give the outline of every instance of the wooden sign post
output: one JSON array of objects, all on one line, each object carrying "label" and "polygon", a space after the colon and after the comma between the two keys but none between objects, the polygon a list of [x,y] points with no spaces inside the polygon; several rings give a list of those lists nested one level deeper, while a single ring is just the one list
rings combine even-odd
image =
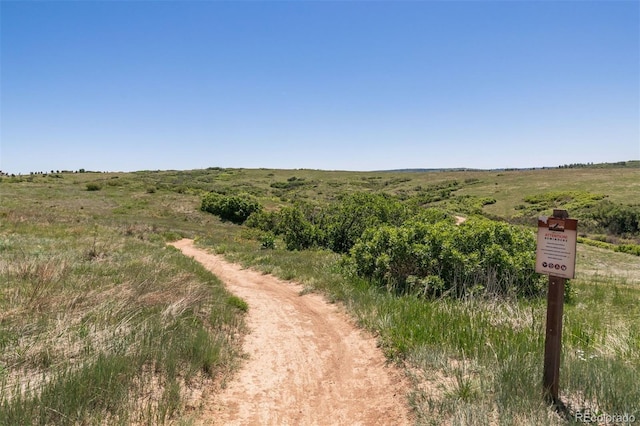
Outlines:
[{"label": "wooden sign post", "polygon": [[562,322],[565,284],[566,279],[550,275],[547,304],[546,330],[545,343],[543,385],[545,397],[549,403],[558,403],[559,381],[559,375],[561,355]]},{"label": "wooden sign post", "polygon": [[545,397],[550,403],[558,404],[559,378],[562,330],[562,324],[565,284],[567,278],[574,278],[577,237],[577,220],[568,218],[568,212],[564,210],[555,210],[552,217],[541,217],[538,221],[538,238],[536,256],[536,272],[549,275],[544,362],[543,385]]}]

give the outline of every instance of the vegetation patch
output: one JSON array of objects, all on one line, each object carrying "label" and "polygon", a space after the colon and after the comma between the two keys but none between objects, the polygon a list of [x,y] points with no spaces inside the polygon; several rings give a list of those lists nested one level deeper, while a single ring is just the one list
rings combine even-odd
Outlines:
[{"label": "vegetation patch", "polygon": [[93,182],[89,183],[87,183],[86,186],[87,191],[98,191],[102,189],[102,188],[101,184]]},{"label": "vegetation patch", "polygon": [[596,231],[605,231],[613,235],[630,236],[640,235],[640,205],[627,205],[615,203],[605,200],[590,207],[585,213],[587,221],[587,226]]},{"label": "vegetation patch", "polygon": [[421,186],[416,187],[417,193],[411,200],[413,202],[419,205],[427,205],[444,200],[449,199],[456,190],[460,189],[460,184],[458,180],[452,180],[450,181],[446,181],[424,187],[420,185]]},{"label": "vegetation patch", "polygon": [[338,201],[321,206],[317,206],[307,203],[298,203],[292,206],[287,206],[276,212],[258,213],[250,218],[248,225],[282,236],[288,250],[300,250],[315,247],[323,247],[339,253],[346,253],[356,242],[367,228],[388,223],[394,223],[399,224],[409,216],[409,208],[390,196],[359,192],[345,195]]},{"label": "vegetation patch", "polygon": [[258,201],[253,197],[247,194],[233,195],[224,195],[212,192],[202,198],[201,210],[211,213],[218,216],[222,219],[238,224],[243,224],[251,214],[261,211],[262,207]]},{"label": "vegetation patch", "polygon": [[471,219],[458,226],[446,219],[430,223],[424,220],[410,221],[398,227],[388,226],[369,228],[351,250],[349,259],[357,275],[368,279],[395,292],[434,297],[447,295],[462,299],[473,295],[514,296],[536,296],[541,294],[544,282],[535,271],[535,249],[536,241],[532,232],[484,219]]},{"label": "vegetation patch", "polygon": [[[89,173],[57,179],[55,184],[36,181],[0,186],[0,198],[11,201],[0,205],[0,401],[0,425],[45,424],[158,424],[173,423],[197,409],[201,402],[190,397],[197,388],[215,388],[234,368],[240,347],[232,338],[242,333],[242,317],[247,305],[228,294],[219,281],[198,264],[172,249],[165,248],[165,238],[179,238],[194,227],[203,228],[192,216],[196,199],[178,200],[173,192],[157,193],[130,216],[126,209],[117,215],[104,206],[124,205],[141,192],[146,184],[133,179],[121,187],[104,186],[104,197],[97,198],[84,191],[86,182],[96,178]],[[34,209],[32,201],[48,207]],[[47,201],[55,194],[55,206]]]},{"label": "vegetation patch", "polygon": [[599,201],[605,198],[605,194],[597,194],[580,191],[551,191],[549,192],[527,196],[522,200],[529,205],[522,205],[515,207],[522,211],[523,215],[535,215],[543,213],[551,213],[551,209],[564,209],[572,211],[575,217],[575,211],[580,211],[594,205]]},{"label": "vegetation patch", "polygon": [[405,204],[390,196],[359,192],[343,196],[339,201],[323,206],[300,204],[283,208],[276,212],[258,212],[246,223],[269,234],[281,235],[288,250],[302,250],[314,247],[323,247],[337,253],[346,254],[358,276],[373,280],[389,290],[400,293],[409,292],[431,297],[438,297],[446,294],[455,297],[467,297],[474,294],[529,296],[537,295],[541,292],[540,276],[534,272],[535,239],[532,232],[520,230],[506,224],[485,220],[471,220],[458,227],[444,210],[425,209],[414,204]]},{"label": "vegetation patch", "polygon": [[306,182],[304,178],[298,178],[294,176],[289,178],[284,182],[274,182],[270,184],[271,189],[272,188],[289,190],[301,187],[310,184],[310,182]]},{"label": "vegetation patch", "polygon": [[[89,172],[64,174],[62,179],[42,175],[2,177],[0,195],[0,424],[190,424],[202,401],[188,398],[191,390],[216,388],[236,363],[246,303],[226,293],[212,276],[164,244],[169,239],[193,237],[231,260],[284,278],[300,281],[308,291],[322,292],[329,300],[342,301],[355,320],[378,337],[380,346],[389,358],[407,367],[414,379],[411,402],[419,424],[566,424],[540,397],[546,302],[538,297],[509,297],[519,293],[518,285],[495,298],[480,268],[490,260],[501,266],[502,252],[512,250],[501,238],[534,232],[534,228],[509,227],[472,218],[456,228],[450,215],[467,211],[504,219],[540,214],[522,195],[543,193],[560,180],[572,197],[541,201],[540,206],[565,208],[580,221],[581,242],[578,246],[577,278],[570,281],[575,297],[564,306],[563,352],[560,395],[572,413],[586,409],[605,414],[629,413],[639,419],[640,330],[635,319],[639,317],[640,273],[637,257],[614,249],[635,251],[635,234],[613,235],[607,221],[616,209],[633,211],[640,173],[636,165],[520,171],[446,171],[419,173],[359,173],[295,170],[296,178],[310,184],[289,190],[269,186],[292,178],[290,170],[236,170],[213,168],[207,170],[97,174]],[[253,212],[242,227],[201,210],[203,197],[212,190],[226,197],[252,194],[263,209]],[[453,260],[458,267],[450,292],[436,265]],[[578,194],[607,194],[605,199],[588,198],[588,207],[577,207]],[[357,271],[354,254],[356,250],[373,272]],[[428,249],[436,253],[440,227],[443,231],[442,258],[425,254]],[[104,182],[99,198],[86,190],[90,182]],[[426,204],[411,201],[414,195],[434,196]],[[509,272],[495,283],[509,283]],[[273,197],[280,190],[288,201]],[[298,193],[307,198],[294,202]]]}]

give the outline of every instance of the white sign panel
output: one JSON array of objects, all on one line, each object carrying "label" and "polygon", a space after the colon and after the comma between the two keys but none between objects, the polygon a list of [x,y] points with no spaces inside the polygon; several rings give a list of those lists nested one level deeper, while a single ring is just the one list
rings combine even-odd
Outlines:
[{"label": "white sign panel", "polygon": [[537,250],[536,253],[536,272],[543,274],[551,275],[563,278],[574,278],[575,274],[575,267],[577,236],[577,220],[573,219],[565,219],[540,217],[538,221]]}]

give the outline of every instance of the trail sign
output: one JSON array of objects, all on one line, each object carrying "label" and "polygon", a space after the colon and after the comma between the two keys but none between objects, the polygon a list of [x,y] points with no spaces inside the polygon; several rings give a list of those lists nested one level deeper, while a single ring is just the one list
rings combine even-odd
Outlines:
[{"label": "trail sign", "polygon": [[559,374],[561,355],[562,318],[563,312],[565,282],[567,278],[574,278],[577,237],[577,220],[568,218],[568,212],[564,210],[554,210],[552,217],[541,217],[538,221],[538,241],[536,255],[536,272],[549,275],[549,285],[547,299],[547,309],[543,379],[544,397],[550,402],[557,405],[561,404],[558,396],[559,388]]},{"label": "trail sign", "polygon": [[577,220],[573,219],[554,217],[540,217],[538,221],[537,249],[536,254],[536,272],[543,274],[566,278],[574,278],[575,274],[575,267],[577,236]]}]

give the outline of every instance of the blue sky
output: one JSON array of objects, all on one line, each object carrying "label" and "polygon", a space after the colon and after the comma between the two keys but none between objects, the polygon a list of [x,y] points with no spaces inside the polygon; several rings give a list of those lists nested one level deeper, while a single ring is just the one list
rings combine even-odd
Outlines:
[{"label": "blue sky", "polygon": [[553,166],[566,163],[640,160],[640,1],[264,1],[0,1],[1,70],[0,170],[15,173],[68,169],[127,171],[150,169],[191,169],[211,166],[359,170],[455,167],[489,168]]}]

